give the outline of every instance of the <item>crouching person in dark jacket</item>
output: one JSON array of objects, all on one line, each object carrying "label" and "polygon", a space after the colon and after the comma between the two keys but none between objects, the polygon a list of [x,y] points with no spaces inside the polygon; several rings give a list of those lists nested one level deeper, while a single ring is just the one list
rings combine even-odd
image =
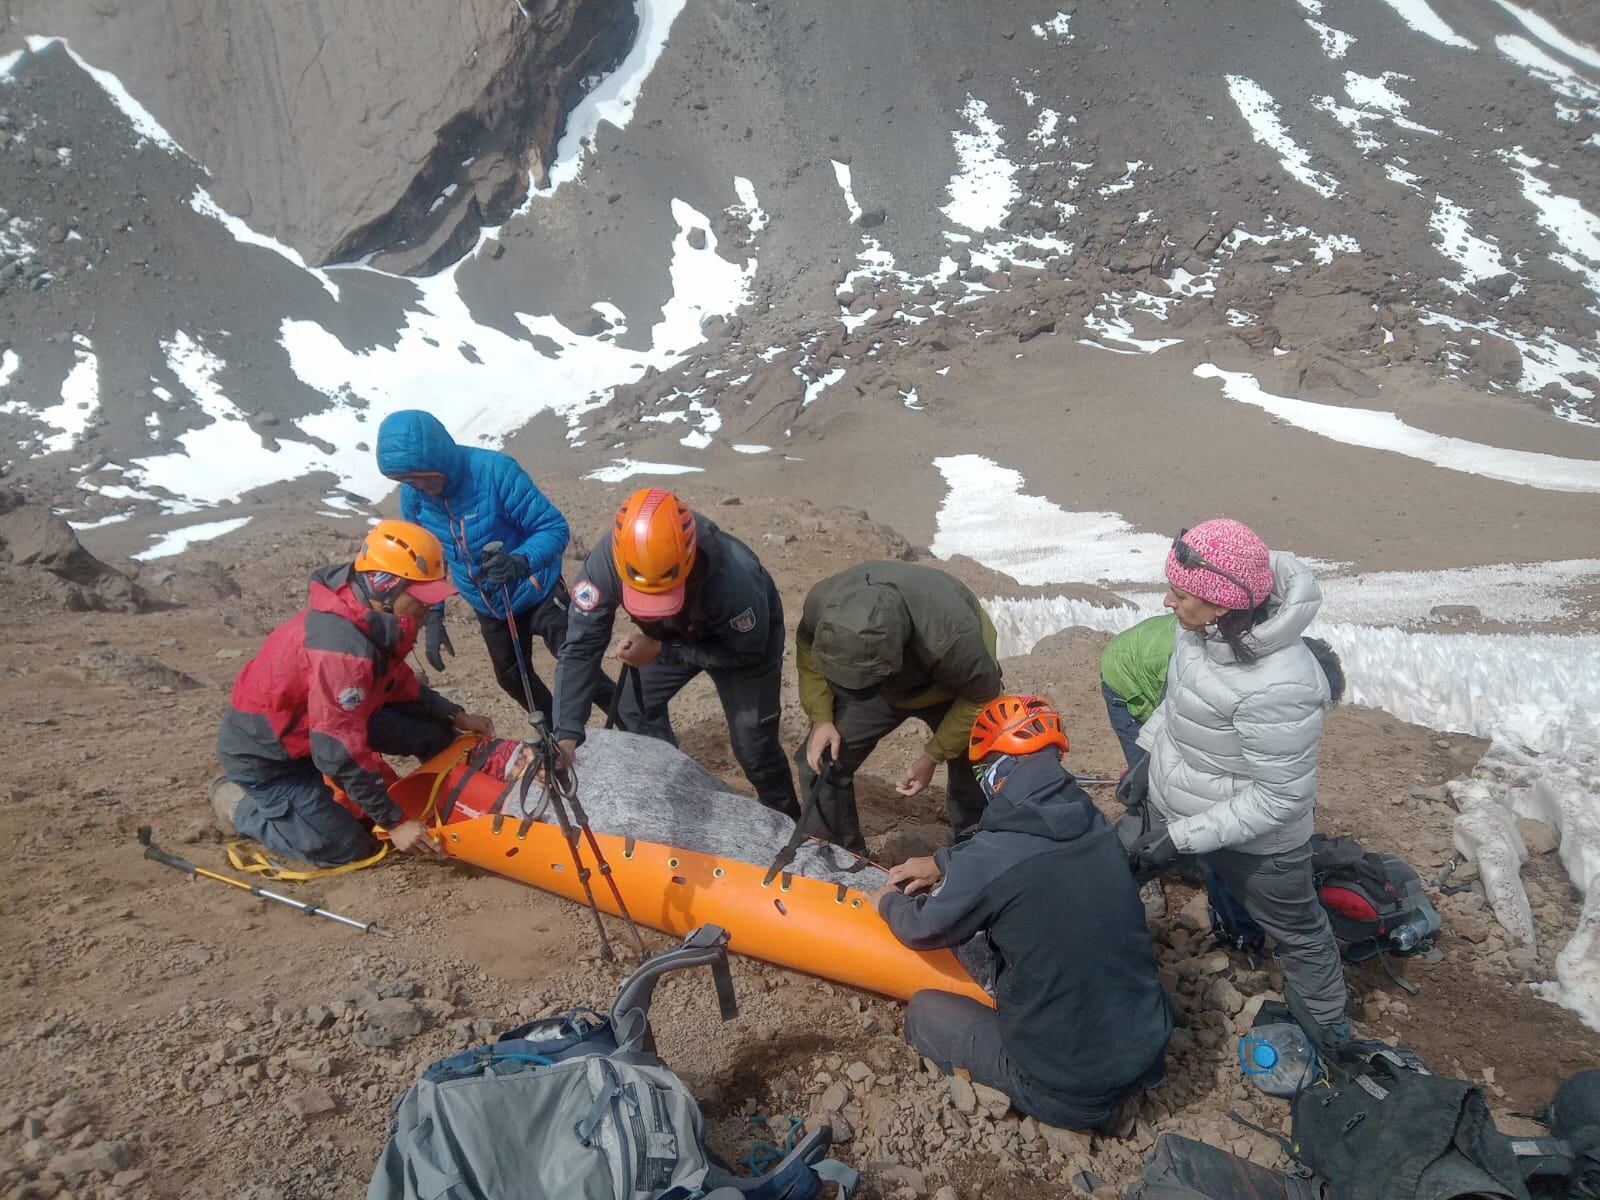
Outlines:
[{"label": "crouching person in dark jacket", "polygon": [[982,932],[998,958],[996,1008],[950,993],[928,990],[913,995],[906,1016],[905,1039],[947,1073],[964,1068],[973,1080],[1004,1091],[1018,1110],[1048,1125],[1089,1130],[1111,1124],[1123,1102],[1164,1078],[1164,1052],[1173,1024],[1137,891],[1117,836],[1059,760],[1068,744],[1055,709],[1038,696],[1002,696],[981,710],[968,748],[988,802],[974,837],[927,858],[912,859],[892,869],[889,885],[874,896],[879,911],[901,942],[918,950],[957,946]]}]

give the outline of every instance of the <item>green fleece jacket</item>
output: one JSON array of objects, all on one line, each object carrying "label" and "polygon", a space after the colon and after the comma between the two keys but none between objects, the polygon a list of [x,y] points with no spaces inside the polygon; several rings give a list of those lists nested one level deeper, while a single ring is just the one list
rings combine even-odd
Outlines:
[{"label": "green fleece jacket", "polygon": [[1126,702],[1129,712],[1142,726],[1155,711],[1165,690],[1169,663],[1173,652],[1177,622],[1176,616],[1169,613],[1147,619],[1117,635],[1103,650],[1101,662],[1101,676],[1105,684]]},{"label": "green fleece jacket", "polygon": [[942,571],[911,562],[881,561],[861,563],[816,584],[808,594],[796,634],[800,700],[813,723],[831,722],[835,712],[830,682],[849,689],[881,685],[883,697],[900,709],[916,710],[954,701],[924,749],[931,758],[942,763],[964,753],[979,709],[1002,692],[1001,670],[996,655],[996,631],[971,590]]}]

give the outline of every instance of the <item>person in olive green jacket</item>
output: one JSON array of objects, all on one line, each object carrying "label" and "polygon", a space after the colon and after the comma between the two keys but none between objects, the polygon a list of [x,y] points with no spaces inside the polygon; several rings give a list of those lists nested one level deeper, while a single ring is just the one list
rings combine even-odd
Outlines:
[{"label": "person in olive green jacket", "polygon": [[[895,789],[907,798],[925,792],[939,763],[949,763],[946,793],[952,840],[964,836],[983,814],[984,798],[964,758],[972,725],[980,708],[1003,690],[994,627],[969,588],[940,570],[901,561],[863,562],[816,584],[807,596],[796,634],[800,700],[813,726],[796,757],[804,794],[811,796],[804,821],[808,833],[860,854],[865,852],[855,801],[854,774],[883,737],[911,718],[922,720],[933,732],[922,753],[907,769]],[[833,761],[824,769],[824,754]]]},{"label": "person in olive green jacket", "polygon": [[1107,644],[1101,658],[1101,688],[1111,726],[1122,748],[1130,769],[1145,757],[1145,751],[1136,744],[1140,730],[1159,705],[1164,694],[1169,663],[1174,648],[1177,617],[1170,612],[1148,619],[1120,633]]}]

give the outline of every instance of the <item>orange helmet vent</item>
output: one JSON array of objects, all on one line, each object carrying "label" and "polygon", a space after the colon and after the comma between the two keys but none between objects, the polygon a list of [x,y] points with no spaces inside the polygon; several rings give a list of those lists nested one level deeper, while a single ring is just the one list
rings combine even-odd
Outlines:
[{"label": "orange helmet vent", "polygon": [[398,578],[418,582],[444,579],[446,569],[442,546],[437,537],[423,527],[409,522],[391,519],[378,522],[365,536],[354,564],[355,570],[362,572],[384,572]]},{"label": "orange helmet vent", "polygon": [[975,720],[969,743],[969,758],[976,762],[993,753],[1020,755],[1031,754],[1052,746],[1064,753],[1069,750],[1069,742],[1058,712],[1046,699],[1035,695],[1003,695],[985,705]]},{"label": "orange helmet vent", "polygon": [[657,488],[636,490],[622,505],[615,516],[612,540],[613,564],[625,589],[649,595],[668,593],[682,587],[694,565],[697,549],[697,536],[694,514],[672,492]]}]

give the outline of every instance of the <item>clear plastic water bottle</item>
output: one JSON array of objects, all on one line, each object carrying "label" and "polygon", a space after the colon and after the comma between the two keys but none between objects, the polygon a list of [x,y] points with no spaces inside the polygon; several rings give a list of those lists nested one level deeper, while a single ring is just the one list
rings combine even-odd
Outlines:
[{"label": "clear plastic water bottle", "polygon": [[1296,1024],[1283,1022],[1257,1026],[1238,1040],[1238,1055],[1242,1072],[1258,1088],[1270,1095],[1292,1097],[1316,1077],[1316,1057],[1307,1035]]}]

